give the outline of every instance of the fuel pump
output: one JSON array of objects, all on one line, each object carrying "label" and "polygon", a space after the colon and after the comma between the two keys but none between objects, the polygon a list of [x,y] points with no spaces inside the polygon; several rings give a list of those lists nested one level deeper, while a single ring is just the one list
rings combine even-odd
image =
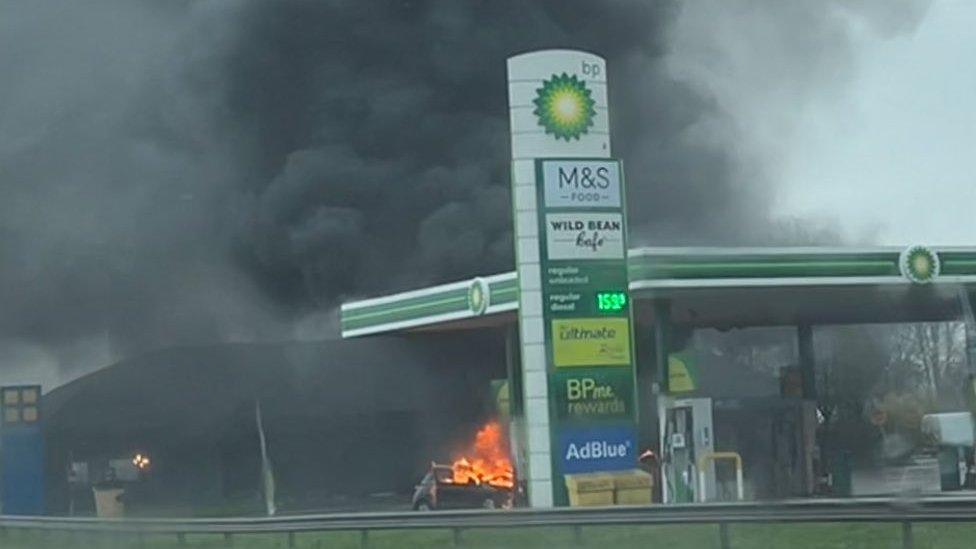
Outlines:
[{"label": "fuel pump", "polygon": [[659,401],[659,410],[662,456],[661,474],[662,478],[662,494],[664,503],[687,503],[714,498],[715,486],[715,475],[714,464],[709,460],[704,467],[704,494],[700,493],[699,457],[713,453],[712,402],[710,398],[673,399],[668,397],[661,397]]}]

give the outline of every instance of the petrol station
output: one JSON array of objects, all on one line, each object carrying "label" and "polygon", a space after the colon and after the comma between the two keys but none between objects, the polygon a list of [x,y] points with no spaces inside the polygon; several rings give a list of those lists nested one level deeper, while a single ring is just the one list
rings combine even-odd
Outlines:
[{"label": "petrol station", "polygon": [[[976,289],[976,249],[917,245],[853,248],[628,248],[624,166],[611,155],[606,64],[602,58],[582,51],[548,50],[511,57],[508,64],[516,270],[343,304],[341,311],[342,337],[357,338],[378,335],[491,331],[504,335],[512,459],[532,507],[562,506],[574,499],[566,492],[582,476],[633,470],[643,450],[652,448],[660,458],[658,502],[669,503],[813,496],[816,480],[817,383],[814,331],[822,326],[967,320],[968,360],[972,368],[976,341],[971,315]],[[736,371],[719,357],[703,361],[709,343],[698,336],[706,331],[724,333],[756,327],[778,329],[794,351],[775,372],[760,376]]]},{"label": "petrol station", "polygon": [[[550,50],[517,55],[508,61],[515,269],[344,303],[340,310],[341,341],[228,344],[161,351],[127,359],[42,394],[40,385],[2,387],[2,504],[6,514],[82,513],[98,484],[124,485],[133,508],[159,509],[191,504],[216,508],[243,500],[252,513],[267,461],[274,464],[278,494],[291,511],[372,501],[356,495],[406,493],[428,466],[454,484],[496,485],[526,495],[529,507],[778,499],[815,496],[830,457],[817,435],[822,426],[817,333],[830,327],[932,323],[964,325],[966,379],[957,384],[967,403],[925,419],[947,454],[973,457],[973,375],[976,364],[976,249],[907,243],[903,246],[746,248],[628,246],[625,164],[612,155],[605,60],[586,51]],[[720,342],[759,331],[776,340],[775,353],[742,361],[723,353]],[[474,425],[482,425],[474,441],[492,440],[488,453],[457,452],[459,441],[472,439]],[[841,488],[837,469],[832,495],[864,495],[878,492]],[[505,452],[499,452],[494,421],[504,427]],[[492,477],[477,469],[492,459]],[[452,467],[430,463],[451,455]],[[643,469],[648,454],[654,454],[654,467]],[[264,425],[270,439],[265,457]]]}]

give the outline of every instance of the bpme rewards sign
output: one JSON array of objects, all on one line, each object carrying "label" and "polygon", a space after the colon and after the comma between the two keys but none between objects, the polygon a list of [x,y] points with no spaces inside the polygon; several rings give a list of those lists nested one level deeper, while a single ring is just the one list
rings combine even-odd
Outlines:
[{"label": "bpme rewards sign", "polygon": [[631,469],[636,463],[634,376],[631,309],[628,290],[624,185],[619,161],[611,159],[536,159],[537,202],[539,207],[540,262],[549,375],[550,415],[552,423],[552,459],[556,500],[564,499],[564,474]]}]

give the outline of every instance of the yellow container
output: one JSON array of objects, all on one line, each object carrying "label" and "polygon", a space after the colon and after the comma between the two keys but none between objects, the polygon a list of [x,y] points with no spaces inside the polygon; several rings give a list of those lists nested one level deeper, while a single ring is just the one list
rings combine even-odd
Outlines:
[{"label": "yellow container", "polygon": [[613,482],[615,496],[614,500],[617,505],[644,505],[652,503],[653,476],[649,473],[645,471],[637,469],[620,471],[609,474]]},{"label": "yellow container", "polygon": [[613,479],[605,473],[583,473],[579,474],[568,474],[564,476],[569,498],[570,506],[608,506],[614,504],[614,486]]}]

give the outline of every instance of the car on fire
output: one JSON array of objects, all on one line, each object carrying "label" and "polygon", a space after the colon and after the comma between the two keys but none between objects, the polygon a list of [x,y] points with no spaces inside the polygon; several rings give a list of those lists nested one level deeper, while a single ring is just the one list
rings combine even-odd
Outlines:
[{"label": "car on fire", "polygon": [[412,509],[425,511],[438,509],[509,508],[513,507],[514,491],[511,487],[482,481],[469,476],[465,482],[459,482],[452,466],[432,463],[431,468],[416,487],[412,500]]}]

